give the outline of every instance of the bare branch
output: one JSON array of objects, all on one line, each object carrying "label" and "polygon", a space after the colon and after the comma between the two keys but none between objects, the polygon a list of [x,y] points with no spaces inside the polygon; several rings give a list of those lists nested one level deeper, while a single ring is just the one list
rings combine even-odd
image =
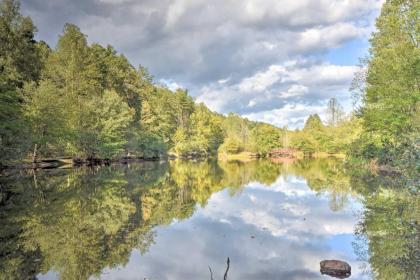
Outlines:
[{"label": "bare branch", "polygon": [[228,256],[227,261],[227,266],[226,271],[224,275],[224,280],[227,280],[227,276],[230,266],[230,260]]}]

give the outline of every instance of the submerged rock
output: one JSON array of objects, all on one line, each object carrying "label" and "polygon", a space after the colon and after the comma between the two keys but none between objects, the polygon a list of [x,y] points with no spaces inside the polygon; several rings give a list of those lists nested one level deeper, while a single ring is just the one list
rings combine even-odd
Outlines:
[{"label": "submerged rock", "polygon": [[325,274],[334,277],[343,279],[349,277],[351,274],[351,266],[346,262],[338,260],[324,260],[320,262],[320,270],[321,274]]}]

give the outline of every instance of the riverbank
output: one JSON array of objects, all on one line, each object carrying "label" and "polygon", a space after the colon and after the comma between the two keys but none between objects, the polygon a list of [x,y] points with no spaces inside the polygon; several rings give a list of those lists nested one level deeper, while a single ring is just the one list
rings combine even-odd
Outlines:
[{"label": "riverbank", "polygon": [[327,158],[331,157],[341,159],[345,159],[346,155],[342,153],[330,153],[320,152],[314,153],[310,155],[306,155],[300,151],[293,151],[293,153],[287,154],[283,156],[266,155],[262,155],[257,153],[247,152],[243,152],[235,154],[219,153],[218,155],[218,159],[223,161],[236,160],[245,162],[250,161],[257,159],[263,158],[280,159],[292,159],[315,158]]},{"label": "riverbank", "polygon": [[[349,157],[347,158],[346,159],[346,167],[355,170],[359,170],[364,171],[368,170],[370,174],[375,175],[400,176],[405,172],[396,166],[393,166],[389,164],[382,164],[376,159],[371,159],[369,160],[361,158],[353,157]],[[406,172],[410,173],[410,170],[406,170]]]},{"label": "riverbank", "polygon": [[136,162],[167,160],[174,160],[178,159],[183,160],[212,159],[216,159],[225,162],[233,161],[248,162],[264,158],[270,159],[276,162],[286,162],[298,160],[302,160],[306,158],[335,158],[345,160],[348,167],[354,169],[367,170],[372,174],[389,174],[396,175],[401,174],[400,170],[390,165],[379,165],[377,161],[358,160],[353,158],[347,158],[344,154],[338,153],[333,154],[321,152],[314,153],[309,156],[300,151],[294,151],[293,154],[285,156],[278,156],[262,155],[257,153],[247,152],[243,152],[235,154],[219,153],[213,156],[207,155],[200,155],[184,157],[173,154],[169,154],[158,157],[124,157],[108,159],[98,158],[61,157],[53,158],[46,158],[40,159],[35,162],[28,160],[7,165],[0,166],[0,170],[13,169],[41,169],[70,168],[84,166],[97,166],[115,164],[113,163],[126,164]]},{"label": "riverbank", "polygon": [[[13,163],[6,165],[0,166],[0,170],[9,169],[39,169],[62,168],[70,168],[76,166],[85,166],[108,165],[112,163],[120,163],[124,164],[132,162],[167,160],[181,159],[188,160],[210,158],[215,158],[221,161],[238,161],[247,162],[263,158],[282,159],[302,159],[306,157],[302,152],[297,151],[292,154],[283,157],[279,157],[249,152],[243,152],[235,154],[219,153],[213,156],[209,155],[179,156],[172,154],[168,154],[163,156],[149,157],[124,157],[108,159],[109,158],[100,158],[92,157],[88,158],[72,157],[65,157],[47,158],[39,159],[35,162],[28,160]],[[314,153],[309,157],[316,158],[326,158],[331,157],[344,159],[346,155],[342,154]]]},{"label": "riverbank", "polygon": [[156,161],[162,159],[161,157],[125,157],[109,159],[95,158],[83,158],[61,157],[56,158],[50,158],[40,159],[34,162],[28,160],[7,165],[0,166],[0,170],[11,169],[40,169],[63,168],[69,167],[67,168],[82,166],[87,166],[108,165],[112,163],[119,163],[124,164],[132,162],[152,161]]}]

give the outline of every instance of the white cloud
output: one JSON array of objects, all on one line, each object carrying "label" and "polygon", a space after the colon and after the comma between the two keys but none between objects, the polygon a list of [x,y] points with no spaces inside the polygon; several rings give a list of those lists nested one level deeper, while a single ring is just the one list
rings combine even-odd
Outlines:
[{"label": "white cloud", "polygon": [[248,78],[243,79],[238,86],[239,91],[245,92],[256,91],[263,91],[268,89],[268,87],[272,85],[278,81],[281,76],[285,72],[285,68],[279,65],[271,65],[266,71],[258,73]]},{"label": "white cloud", "polygon": [[249,184],[248,187],[249,189],[266,190],[272,192],[282,193],[288,197],[299,197],[312,196],[316,193],[309,188],[308,188],[306,180],[302,179],[298,177],[294,177],[286,178],[280,175],[275,182],[267,188],[268,187],[259,183]]},{"label": "white cloud", "polygon": [[[275,237],[281,237],[288,240],[293,241],[305,242],[308,237],[313,238],[327,238],[330,236],[344,234],[352,234],[354,229],[355,223],[353,216],[353,209],[349,207],[344,208],[341,213],[332,213],[329,207],[328,200],[328,193],[319,195],[308,187],[306,179],[290,175],[286,177],[280,176],[273,185],[268,186],[255,182],[248,184],[245,189],[238,197],[234,198],[229,197],[227,192],[220,192],[213,195],[205,209],[200,210],[201,214],[210,219],[225,223],[231,224],[239,219],[245,224],[253,227],[257,230],[262,230],[268,232]],[[350,199],[351,203],[358,205],[354,200]]]},{"label": "white cloud", "polygon": [[237,82],[226,85],[214,84],[205,87],[201,90],[202,94],[198,96],[197,101],[206,103],[213,110],[225,113],[232,111],[239,112],[252,120],[263,121],[279,126],[288,124],[292,127],[302,126],[304,119],[310,114],[318,113],[322,116],[325,112],[325,104],[329,98],[336,97],[347,106],[350,101],[348,90],[354,74],[359,69],[354,66],[343,66],[304,60],[298,61],[287,61],[282,64],[272,65],[266,69],[256,73]]},{"label": "white cloud", "polygon": [[308,87],[301,85],[297,84],[293,84],[287,91],[288,92],[283,92],[281,93],[282,97],[286,98],[288,97],[301,96],[307,94],[309,90]]},{"label": "white cloud", "polygon": [[271,233],[272,236],[284,236],[287,234],[287,230],[278,218],[264,211],[259,211],[261,210],[255,211],[250,209],[248,210],[246,209],[239,214],[241,218],[246,224],[255,226],[257,228],[263,228]]},{"label": "white cloud", "polygon": [[308,51],[313,50],[320,48],[334,48],[338,47],[345,42],[356,38],[364,34],[364,28],[358,27],[352,24],[348,23],[338,23],[333,25],[311,28],[306,30],[299,34],[297,42],[297,47],[304,51]]},{"label": "white cloud", "polygon": [[219,84],[224,84],[228,82],[229,82],[230,78],[231,77],[229,77],[225,79],[221,79],[217,81]]},{"label": "white cloud", "polygon": [[290,103],[281,108],[253,113],[245,114],[244,116],[251,120],[257,121],[261,121],[269,123],[278,126],[278,127],[289,126],[289,128],[302,128],[305,121],[310,114],[319,114],[322,119],[325,112],[325,107],[321,105],[292,104]]}]

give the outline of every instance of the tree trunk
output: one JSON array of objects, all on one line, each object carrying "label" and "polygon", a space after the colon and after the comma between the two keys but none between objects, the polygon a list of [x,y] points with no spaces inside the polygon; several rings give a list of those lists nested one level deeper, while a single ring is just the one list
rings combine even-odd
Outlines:
[{"label": "tree trunk", "polygon": [[32,163],[36,163],[37,159],[38,145],[39,144],[35,144],[34,147],[32,159]]}]

